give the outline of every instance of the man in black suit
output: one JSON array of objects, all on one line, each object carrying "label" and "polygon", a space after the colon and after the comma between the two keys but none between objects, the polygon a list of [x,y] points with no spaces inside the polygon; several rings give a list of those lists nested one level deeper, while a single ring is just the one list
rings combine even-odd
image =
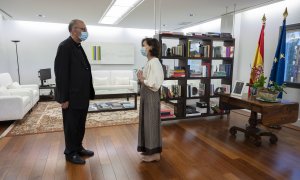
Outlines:
[{"label": "man in black suit", "polygon": [[83,156],[93,156],[95,152],[84,149],[82,142],[84,136],[86,119],[90,99],[94,99],[95,94],[92,82],[91,68],[86,55],[80,43],[88,38],[87,27],[83,21],[75,19],[70,22],[69,27],[70,37],[60,43],[57,52],[54,67],[56,79],[56,86],[57,90],[55,100],[60,103],[62,108],[64,132],[65,138],[65,149],[64,153],[67,161],[77,164],[85,164],[85,160],[80,157]]}]

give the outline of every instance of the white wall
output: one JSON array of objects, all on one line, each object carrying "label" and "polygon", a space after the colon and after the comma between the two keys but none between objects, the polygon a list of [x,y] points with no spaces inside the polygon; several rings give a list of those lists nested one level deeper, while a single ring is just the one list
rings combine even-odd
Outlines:
[{"label": "white wall", "polygon": [[1,14],[0,15],[0,73],[3,72],[5,72],[8,67],[8,60],[6,56],[5,49],[6,49],[4,43],[3,27],[3,22]]},{"label": "white wall", "polygon": [[[15,45],[10,40],[17,39],[21,41],[18,45],[19,55],[21,83],[39,83],[39,79],[37,73],[40,68],[52,68],[52,75],[54,75],[53,70],[54,61],[58,45],[62,41],[68,37],[69,33],[67,29],[67,24],[46,23],[38,22],[12,21],[2,21],[0,29],[1,38],[0,42],[1,62],[0,72],[9,72],[15,81],[17,81],[17,70],[15,49]],[[110,70],[133,69],[142,67],[147,59],[140,54],[140,48],[141,40],[145,37],[151,37],[155,34],[153,30],[139,29],[132,29],[108,27],[92,26],[88,26],[89,35],[88,42],[116,42],[131,43],[135,45],[135,65],[92,65],[92,69],[105,69]],[[2,61],[3,56],[8,61]],[[54,82],[54,77],[53,80],[49,82]]]},{"label": "white wall", "polygon": [[[288,9],[289,15],[287,18],[287,24],[293,24],[300,23],[300,15],[299,11],[300,7],[300,1],[290,0],[287,0],[280,2],[266,6],[244,12],[240,14],[242,20],[235,25],[240,27],[240,32],[239,49],[238,54],[236,58],[239,63],[234,65],[238,67],[238,71],[236,77],[241,80],[249,81],[250,74],[247,72],[250,72],[250,64],[252,64],[260,33],[262,23],[261,20],[264,13],[265,13],[267,18],[265,32],[265,55],[264,59],[265,67],[265,75],[269,77],[277,45],[279,34],[279,29],[282,24],[283,17],[283,13],[286,6]],[[288,94],[284,94],[283,97],[285,99],[300,102],[300,89],[287,88]],[[300,119],[300,113],[299,116]]]}]

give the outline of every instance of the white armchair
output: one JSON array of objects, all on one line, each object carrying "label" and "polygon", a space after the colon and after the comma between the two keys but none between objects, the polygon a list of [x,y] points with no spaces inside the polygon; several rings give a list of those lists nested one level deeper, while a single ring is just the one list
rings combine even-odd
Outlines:
[{"label": "white armchair", "polygon": [[26,91],[30,91],[31,93],[31,98],[32,106],[34,106],[39,100],[39,88],[37,84],[25,85],[20,85],[16,82],[13,82],[13,81],[9,73],[4,73],[0,74],[0,86],[2,86],[6,88],[10,91],[18,90],[19,91],[23,90]]},{"label": "white armchair", "polygon": [[19,85],[17,82],[13,82],[11,77],[10,74],[6,73],[2,73],[1,75],[0,73],[0,121],[9,120],[18,120],[23,118],[26,114],[39,100],[39,89],[38,85]]},{"label": "white armchair", "polygon": [[32,107],[31,91],[19,91],[17,90],[13,91],[9,91],[5,89],[7,88],[1,87],[0,88],[0,121],[11,120],[19,120],[23,118],[26,114]]}]

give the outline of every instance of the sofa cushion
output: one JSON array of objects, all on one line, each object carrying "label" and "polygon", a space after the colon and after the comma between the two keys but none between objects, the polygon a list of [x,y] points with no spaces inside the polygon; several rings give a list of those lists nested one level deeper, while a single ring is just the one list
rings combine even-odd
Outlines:
[{"label": "sofa cushion", "polygon": [[6,87],[8,88],[6,89],[20,89],[21,87],[19,83],[18,82],[14,82]]},{"label": "sofa cushion", "polygon": [[128,77],[116,77],[115,80],[115,85],[129,85],[130,83],[130,78]]},{"label": "sofa cushion", "polygon": [[0,96],[10,96],[10,94],[8,90],[6,90],[8,89],[2,86],[0,86]]},{"label": "sofa cushion", "polygon": [[112,70],[111,73],[111,81],[112,83],[110,84],[116,84],[116,78],[121,77],[127,77],[131,80],[133,80],[133,71],[129,70]]},{"label": "sofa cushion", "polygon": [[9,73],[3,73],[1,74],[0,75],[0,86],[2,86],[6,87],[11,84],[13,83],[12,79]]},{"label": "sofa cushion", "polygon": [[98,86],[101,85],[105,85],[109,84],[108,79],[108,77],[93,77],[94,85]]}]

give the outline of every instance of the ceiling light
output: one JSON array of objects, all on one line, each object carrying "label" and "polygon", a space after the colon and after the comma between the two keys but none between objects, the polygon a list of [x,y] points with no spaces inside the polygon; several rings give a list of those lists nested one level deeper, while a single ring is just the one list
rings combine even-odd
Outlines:
[{"label": "ceiling light", "polygon": [[101,24],[116,24],[118,23],[125,17],[134,9],[144,1],[145,0],[113,0],[112,2],[102,17],[99,22]]},{"label": "ceiling light", "polygon": [[46,18],[46,16],[42,14],[38,14],[37,16],[42,18]]}]

